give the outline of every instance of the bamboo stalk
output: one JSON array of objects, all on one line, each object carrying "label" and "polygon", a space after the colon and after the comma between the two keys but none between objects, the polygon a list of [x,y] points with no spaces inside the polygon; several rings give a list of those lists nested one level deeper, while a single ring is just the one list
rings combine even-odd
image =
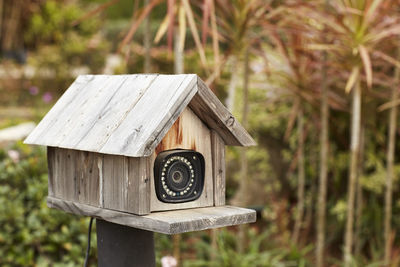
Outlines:
[{"label": "bamboo stalk", "polygon": [[355,241],[354,248],[355,252],[354,253],[355,255],[359,255],[361,250],[360,237],[362,223],[362,219],[363,201],[362,187],[360,179],[363,173],[364,167],[363,163],[365,146],[365,125],[362,121],[361,123],[360,138],[360,149],[358,169],[357,180],[356,203],[356,214],[355,219],[356,217],[355,226]]},{"label": "bamboo stalk", "polygon": [[[241,174],[239,194],[240,199],[239,200],[243,206],[248,206],[249,187],[248,168],[247,151],[247,147],[241,147],[240,159],[241,163]],[[242,119],[242,123],[243,127],[247,128],[248,124],[249,104],[248,100],[249,82],[250,69],[249,68],[249,48],[247,48],[245,52],[244,63],[243,92],[243,102]],[[243,253],[245,250],[247,242],[246,234],[248,227],[247,225],[240,225],[239,230],[239,236],[238,249],[239,253]]]},{"label": "bamboo stalk", "polygon": [[235,99],[237,82],[238,82],[238,78],[237,71],[236,72],[237,66],[236,67],[237,61],[237,59],[235,55],[234,54],[231,58],[231,62],[230,63],[231,69],[230,73],[231,75],[228,87],[228,95],[226,99],[226,103],[227,109],[231,112],[233,112]]},{"label": "bamboo stalk", "polygon": [[[145,51],[144,64],[144,72],[147,73],[151,73],[151,38],[150,17],[151,11],[146,17],[144,20],[144,36],[143,43]],[[149,5],[149,0],[144,0],[144,4],[145,6]]]},{"label": "bamboo stalk", "polygon": [[316,267],[324,267],[325,236],[326,214],[327,183],[328,167],[328,160],[329,138],[329,126],[328,121],[329,117],[328,94],[328,88],[326,80],[327,76],[327,72],[325,64],[327,60],[327,56],[324,52],[323,57],[324,65],[322,69],[321,103],[321,122],[320,145],[320,157],[319,180],[318,194],[317,217],[317,233],[316,256]]},{"label": "bamboo stalk", "polygon": [[296,244],[298,243],[299,234],[302,227],[303,216],[304,210],[304,202],[305,180],[305,169],[304,164],[305,166],[304,155],[304,117],[303,110],[300,106],[298,113],[297,123],[298,137],[298,174],[297,197],[297,209],[294,228],[292,236],[292,242]]},{"label": "bamboo stalk", "polygon": [[[385,184],[386,184],[385,198],[384,219],[384,240],[385,244],[384,259],[384,266],[389,266],[390,262],[391,254],[391,249],[392,243],[391,236],[392,202],[393,181],[394,173],[395,148],[396,138],[397,116],[397,105],[393,105],[390,110],[389,119],[388,148],[387,149],[387,172]],[[399,68],[396,67],[395,74],[395,83],[392,89],[392,93],[391,100],[393,102],[397,101],[398,97],[399,75]]]},{"label": "bamboo stalk", "polygon": [[352,115],[351,142],[351,158],[349,174],[348,188],[347,212],[345,234],[344,238],[345,242],[344,247],[344,266],[349,267],[351,263],[352,253],[353,238],[354,216],[355,191],[357,175],[358,161],[360,145],[360,130],[361,108],[361,94],[360,77],[358,77],[353,91]]},{"label": "bamboo stalk", "polygon": [[182,50],[180,49],[179,44],[180,35],[179,31],[174,31],[174,73],[177,74],[183,74],[184,72],[184,54]]}]

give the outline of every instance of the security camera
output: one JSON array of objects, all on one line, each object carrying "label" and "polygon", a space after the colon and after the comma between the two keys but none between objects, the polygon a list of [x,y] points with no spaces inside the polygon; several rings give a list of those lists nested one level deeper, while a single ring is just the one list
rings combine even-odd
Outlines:
[{"label": "security camera", "polygon": [[176,149],[172,150],[167,150],[158,154],[154,164],[154,173],[156,194],[158,199],[163,202],[170,203],[179,203],[193,201],[199,198],[203,190],[204,184],[205,163],[203,155],[201,153],[191,150]]}]

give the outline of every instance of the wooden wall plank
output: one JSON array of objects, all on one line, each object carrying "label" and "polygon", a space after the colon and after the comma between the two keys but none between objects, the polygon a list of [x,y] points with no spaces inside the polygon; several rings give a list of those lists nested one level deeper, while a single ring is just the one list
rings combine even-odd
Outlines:
[{"label": "wooden wall plank", "polygon": [[77,179],[78,202],[82,203],[97,206],[99,205],[99,172],[101,171],[98,167],[98,161],[103,160],[103,156],[100,154],[84,151],[77,151],[76,164],[76,168],[75,168]]},{"label": "wooden wall plank", "polygon": [[104,185],[103,189],[104,201],[104,207],[109,209],[122,210],[127,210],[127,204],[126,202],[128,194],[127,190],[129,181],[128,168],[128,158],[123,156],[109,155],[104,155],[103,159],[103,177]]},{"label": "wooden wall plank", "polygon": [[76,155],[76,151],[72,150],[56,148],[51,148],[50,151],[53,151],[54,155],[51,165],[52,165],[52,172],[51,179],[54,186],[53,190],[54,196],[59,197],[66,200],[78,200],[77,188],[76,186],[77,182],[77,178],[75,170],[76,166],[75,161]]},{"label": "wooden wall plank", "polygon": [[129,181],[127,187],[128,193],[126,201],[127,201],[127,207],[126,211],[131,212],[135,214],[142,215],[150,213],[150,173],[151,169],[150,164],[150,157],[134,158],[130,157],[128,158],[129,170]]},{"label": "wooden wall plank", "polygon": [[[213,183],[212,158],[211,151],[211,135],[210,131],[204,123],[188,108],[186,108],[179,117],[156,148],[152,156],[151,165],[151,211],[171,210],[180,209],[211,206],[214,204]],[[154,174],[153,168],[155,159],[159,152],[177,148],[194,150],[201,153],[205,160],[205,182],[202,194],[197,200],[189,202],[176,204],[170,204],[159,201],[155,193]]]},{"label": "wooden wall plank", "polygon": [[150,158],[132,158],[123,156],[107,155],[91,152],[49,147],[48,151],[49,171],[49,196],[53,196],[61,199],[73,201],[79,203],[123,211],[141,215],[150,213]]},{"label": "wooden wall plank", "polygon": [[226,172],[225,168],[226,164],[225,159],[225,144],[223,140],[216,131],[212,130],[211,132],[212,156],[213,165],[214,199],[214,206],[221,206],[225,205],[226,183]]},{"label": "wooden wall plank", "polygon": [[149,158],[137,158],[112,155],[104,155],[102,174],[104,186],[103,186],[104,208],[112,209],[141,215],[150,213],[150,178],[149,174],[150,166]]},{"label": "wooden wall plank", "polygon": [[51,196],[55,196],[55,192],[54,194],[55,188],[54,180],[55,178],[55,173],[54,175],[55,168],[54,163],[55,165],[55,148],[53,147],[47,147],[47,154],[48,172],[48,195]]}]

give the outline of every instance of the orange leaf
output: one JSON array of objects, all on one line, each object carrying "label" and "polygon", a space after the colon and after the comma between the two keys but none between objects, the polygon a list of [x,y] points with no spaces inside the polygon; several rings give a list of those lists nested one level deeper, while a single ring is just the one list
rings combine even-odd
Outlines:
[{"label": "orange leaf", "polygon": [[359,76],[359,68],[357,67],[353,67],[352,72],[346,84],[345,88],[345,92],[348,93],[349,93],[355,84]]},{"label": "orange leaf", "polygon": [[370,57],[367,50],[363,45],[359,45],[359,50],[361,58],[363,62],[365,74],[366,74],[367,86],[370,88],[372,85],[372,66],[371,62]]}]

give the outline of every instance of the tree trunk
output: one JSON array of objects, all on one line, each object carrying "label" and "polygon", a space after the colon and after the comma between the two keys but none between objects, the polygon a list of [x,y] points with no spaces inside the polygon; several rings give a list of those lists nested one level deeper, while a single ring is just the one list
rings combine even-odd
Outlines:
[{"label": "tree trunk", "polygon": [[358,161],[360,145],[360,130],[361,108],[361,96],[360,77],[359,77],[353,90],[352,113],[352,117],[351,124],[352,122],[351,135],[351,158],[349,174],[348,187],[348,191],[347,212],[345,234],[344,238],[345,242],[344,247],[344,266],[349,267],[351,263],[352,255],[353,234],[354,220],[354,209],[356,182],[357,177]]},{"label": "tree trunk", "polygon": [[228,95],[226,99],[226,103],[227,109],[231,112],[233,112],[234,104],[235,100],[236,88],[238,82],[237,67],[237,59],[235,55],[234,54],[231,58],[231,72],[230,70],[231,75],[228,87]]},{"label": "tree trunk", "polygon": [[184,55],[183,51],[179,48],[179,40],[180,38],[179,31],[176,30],[174,33],[174,73],[177,74],[183,74],[184,72]]},{"label": "tree trunk", "polygon": [[[385,198],[384,221],[384,241],[385,245],[384,258],[384,265],[389,267],[391,255],[392,239],[391,221],[392,213],[392,189],[394,173],[394,162],[395,156],[394,154],[396,138],[397,116],[397,105],[393,105],[390,110],[389,119],[388,147],[387,150],[387,166],[386,187]],[[395,83],[392,89],[392,93],[391,102],[395,103],[398,98],[399,74],[399,68],[396,68],[395,73]]]},{"label": "tree trunk", "polygon": [[356,201],[356,214],[355,219],[356,217],[355,228],[355,243],[354,247],[355,251],[354,253],[355,255],[359,255],[361,250],[360,237],[362,222],[363,199],[362,194],[362,186],[360,180],[361,177],[363,173],[364,167],[363,163],[365,146],[365,126],[363,122],[361,122],[360,139],[360,149],[358,169],[357,178],[357,193],[356,191],[357,196]]},{"label": "tree trunk", "polygon": [[[144,72],[146,73],[150,73],[152,72],[151,67],[151,35],[150,14],[152,13],[149,13],[146,17],[144,21],[144,36],[143,43],[145,51],[144,64]],[[144,6],[146,6],[149,4],[149,0],[144,0]]]},{"label": "tree trunk", "polygon": [[2,50],[8,52],[14,49],[21,49],[19,29],[20,30],[22,6],[23,3],[22,0],[15,0],[4,6],[7,7],[5,19],[2,31],[2,42],[1,46]]},{"label": "tree trunk", "polygon": [[[315,223],[314,212],[317,207],[317,202],[316,204],[317,196],[317,185],[315,177],[310,177],[310,188],[305,196],[305,207],[303,225],[303,230],[300,236],[299,235],[299,240],[298,244],[302,246],[306,245],[309,239],[310,231],[314,232],[315,227]],[[318,155],[314,149],[309,150],[310,168],[317,170],[319,165],[318,159]],[[312,142],[311,147],[317,147],[317,143],[316,140],[311,140]]]},{"label": "tree trunk", "polygon": [[[240,186],[238,194],[239,197],[238,200],[241,205],[246,207],[249,203],[249,182],[248,171],[247,148],[245,147],[241,147],[240,158],[241,165],[240,172]],[[249,104],[248,100],[249,82],[249,77],[250,73],[249,66],[249,49],[247,48],[245,52],[244,63],[243,91],[243,99],[242,122],[243,128],[247,128],[248,124]],[[239,226],[239,232],[238,249],[239,253],[243,253],[245,250],[247,242],[246,234],[247,232],[248,226],[244,224]]]},{"label": "tree trunk", "polygon": [[304,208],[304,200],[305,182],[305,178],[304,145],[304,117],[303,110],[300,103],[300,107],[297,120],[298,140],[298,174],[297,197],[297,209],[294,228],[292,236],[292,243],[297,244],[300,231],[302,227]]},{"label": "tree trunk", "polygon": [[[326,214],[327,183],[328,167],[328,160],[329,138],[329,126],[328,121],[329,117],[328,94],[328,87],[326,82],[327,76],[326,70],[326,66],[324,65],[322,70],[321,100],[320,113],[321,111],[321,122],[320,145],[320,159],[319,180],[317,212],[317,233],[316,256],[316,267],[323,267],[324,265],[325,234]],[[328,56],[324,52],[323,59],[325,65]]]},{"label": "tree trunk", "polygon": [[213,261],[215,260],[217,255],[218,255],[218,239],[219,229],[217,228],[213,228],[215,229],[211,229],[211,245],[212,251],[211,249],[210,257],[211,261]]},{"label": "tree trunk", "polygon": [[3,16],[4,10],[4,0],[0,0],[0,42],[3,38],[4,33],[3,29],[3,25],[4,15]]}]

